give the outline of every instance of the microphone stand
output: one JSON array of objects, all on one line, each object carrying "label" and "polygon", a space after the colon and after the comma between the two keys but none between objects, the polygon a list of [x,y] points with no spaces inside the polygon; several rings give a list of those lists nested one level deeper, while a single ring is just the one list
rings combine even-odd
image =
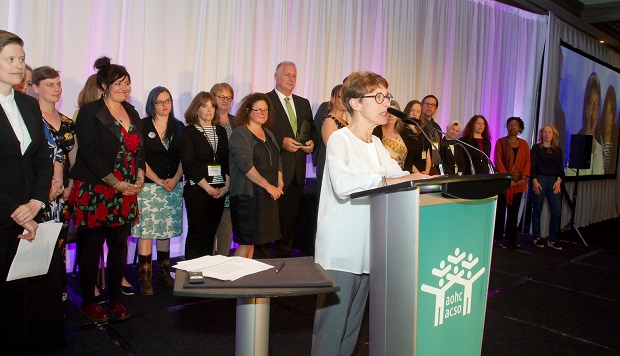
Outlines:
[{"label": "microphone stand", "polygon": [[[434,149],[437,150],[439,159],[439,163],[438,167],[440,172],[440,175],[444,176],[445,174],[443,168],[443,163],[439,149],[433,142],[430,138],[418,123],[416,120],[405,120],[401,118],[403,121],[409,124],[413,123],[429,142]],[[431,127],[432,129],[432,124]],[[432,151],[431,154],[432,156]]]},{"label": "microphone stand", "polygon": [[[459,143],[466,146],[471,148],[483,154],[487,159],[488,164],[487,164],[491,174],[495,174],[496,170],[491,161],[489,157],[485,152],[474,146],[469,144],[466,142],[459,140],[455,140],[455,143]],[[447,136],[449,136],[448,134],[431,126],[432,129],[438,132]],[[473,161],[472,164],[472,174],[475,174],[473,167]]]},{"label": "microphone stand", "polygon": [[452,139],[453,140],[447,141],[449,140],[442,141],[441,145],[445,145],[447,146],[451,144],[453,144],[461,146],[467,155],[469,160],[471,169],[472,171],[472,175],[475,175],[475,168],[473,164],[473,161],[469,152],[463,144],[463,143],[453,137],[449,135],[445,136],[448,137]]}]

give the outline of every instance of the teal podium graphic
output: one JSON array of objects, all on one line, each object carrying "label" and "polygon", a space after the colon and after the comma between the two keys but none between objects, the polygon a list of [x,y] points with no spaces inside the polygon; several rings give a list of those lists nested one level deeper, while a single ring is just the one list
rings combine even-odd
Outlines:
[{"label": "teal podium graphic", "polygon": [[[443,177],[371,190],[351,197],[371,200],[371,215],[370,331],[370,355],[479,355],[481,351],[491,259],[497,193],[504,191],[510,184],[510,176],[497,174],[452,178]],[[469,198],[454,198],[455,194]]]}]

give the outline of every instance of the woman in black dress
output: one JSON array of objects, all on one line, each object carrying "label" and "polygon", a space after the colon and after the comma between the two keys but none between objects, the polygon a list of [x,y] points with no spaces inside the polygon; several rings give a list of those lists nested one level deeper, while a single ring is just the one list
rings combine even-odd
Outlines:
[{"label": "woman in black dress", "polygon": [[283,188],[282,171],[278,145],[271,131],[265,127],[270,125],[274,119],[274,111],[272,103],[266,95],[261,93],[253,93],[244,98],[238,111],[233,132],[230,139],[231,187],[231,216],[233,225],[234,241],[239,245],[234,255],[249,258],[253,258],[254,246],[276,240],[280,238],[280,229],[277,199],[283,194]]}]

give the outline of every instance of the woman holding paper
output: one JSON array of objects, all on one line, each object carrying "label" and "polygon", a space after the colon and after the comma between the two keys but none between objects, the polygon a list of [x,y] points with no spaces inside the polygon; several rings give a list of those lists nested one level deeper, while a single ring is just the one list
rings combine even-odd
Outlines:
[{"label": "woman holding paper", "polygon": [[[45,206],[51,184],[52,170],[52,163],[47,141],[44,135],[40,107],[35,99],[13,89],[13,86],[22,82],[25,69],[25,56],[22,39],[11,32],[0,30],[0,134],[3,138],[0,142],[0,159],[6,168],[0,176],[0,305],[4,306],[0,321],[0,343],[5,354],[26,353],[36,347],[31,338],[26,339],[27,321],[31,319],[26,313],[27,284],[36,281],[23,279],[7,282],[6,278],[12,263],[21,239],[31,240],[35,239],[38,226],[34,220]],[[59,304],[61,296],[57,294]]]},{"label": "woman holding paper", "polygon": [[319,205],[316,240],[315,262],[319,263],[341,287],[339,292],[320,295],[317,304],[313,334],[312,355],[352,355],[356,343],[369,291],[370,255],[370,201],[362,199],[353,203],[350,197],[352,193],[426,177],[418,173],[412,174],[402,170],[377,137],[372,135],[374,127],[387,123],[387,109],[390,105],[391,94],[387,91],[388,82],[378,74],[366,72],[350,74],[342,87],[342,100],[352,118],[348,126],[333,133],[327,146],[327,155]]}]

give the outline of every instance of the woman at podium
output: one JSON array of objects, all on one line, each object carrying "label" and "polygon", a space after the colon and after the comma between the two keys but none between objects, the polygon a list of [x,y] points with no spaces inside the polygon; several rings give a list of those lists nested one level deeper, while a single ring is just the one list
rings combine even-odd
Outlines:
[{"label": "woman at podium", "polygon": [[319,205],[317,228],[315,261],[320,264],[341,287],[339,292],[319,296],[314,325],[312,355],[350,355],[354,350],[362,320],[369,291],[370,231],[370,203],[366,200],[351,201],[350,194],[366,190],[426,177],[420,174],[410,174],[402,169],[383,146],[380,139],[371,134],[374,128],[387,122],[387,112],[392,96],[387,90],[388,82],[378,74],[366,72],[350,74],[342,89],[342,100],[352,118],[348,126],[333,133],[329,140]]}]

